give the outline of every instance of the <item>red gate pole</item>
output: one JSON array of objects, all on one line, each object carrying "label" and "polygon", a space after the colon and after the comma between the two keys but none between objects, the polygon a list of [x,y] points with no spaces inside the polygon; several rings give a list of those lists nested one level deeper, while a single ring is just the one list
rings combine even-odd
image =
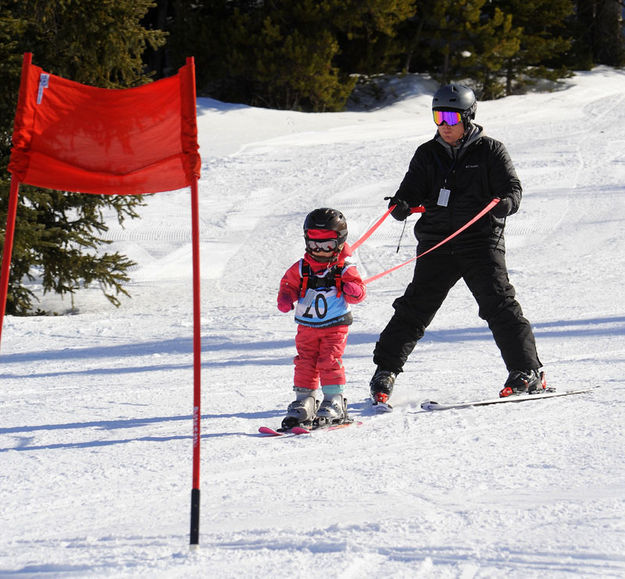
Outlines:
[{"label": "red gate pole", "polygon": [[200,445],[201,397],[201,327],[200,304],[200,267],[199,244],[199,218],[198,185],[197,179],[194,179],[191,184],[192,252],[193,272],[193,304],[194,322],[193,345],[194,369],[193,430],[193,458],[192,481],[191,512],[190,545],[195,546],[199,544],[200,485]]},{"label": "red gate pole", "polygon": [[19,182],[13,178],[11,180],[8,210],[3,253],[0,280],[0,345],[1,343],[2,328],[6,308],[11,260],[13,245],[16,218],[18,203]]}]

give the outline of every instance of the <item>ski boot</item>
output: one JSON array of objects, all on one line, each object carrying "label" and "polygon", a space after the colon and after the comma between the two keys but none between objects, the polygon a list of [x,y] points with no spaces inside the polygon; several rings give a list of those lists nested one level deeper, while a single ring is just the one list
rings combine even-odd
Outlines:
[{"label": "ski boot", "polygon": [[283,420],[279,431],[284,431],[289,430],[295,427],[311,428],[313,424],[319,403],[315,395],[315,390],[304,388],[293,387],[297,398],[287,406],[287,415]]},{"label": "ski boot", "polygon": [[343,394],[343,385],[332,385],[330,386],[323,386],[324,398],[317,412],[317,416],[314,422],[314,427],[317,428],[340,424],[350,421],[347,412],[347,402]]},{"label": "ski boot", "polygon": [[370,382],[370,392],[374,408],[381,411],[389,411],[393,409],[388,402],[392,393],[394,384],[396,377],[396,373],[386,370],[384,370],[378,367]]},{"label": "ski boot", "polygon": [[499,393],[499,397],[506,397],[523,393],[534,393],[540,390],[546,390],[546,381],[544,372],[540,372],[536,369],[528,370],[514,370],[510,371],[509,375],[504,385],[504,387]]}]

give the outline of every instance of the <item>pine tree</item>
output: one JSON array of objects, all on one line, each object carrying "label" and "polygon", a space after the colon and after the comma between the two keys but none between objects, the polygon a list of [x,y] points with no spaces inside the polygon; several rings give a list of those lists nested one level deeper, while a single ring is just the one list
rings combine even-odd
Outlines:
[{"label": "pine tree", "polygon": [[[139,22],[153,4],[151,0],[3,0],[0,18],[0,228],[5,229],[10,174],[6,170],[10,153],[10,140],[19,84],[22,52],[32,52],[37,65],[52,73],[86,84],[108,88],[122,88],[139,85],[149,81],[143,70],[141,57],[147,45],[156,48],[165,42],[163,32],[144,29]],[[24,315],[33,312],[35,296],[25,284],[25,279],[40,279],[44,292],[74,293],[80,288],[97,282],[112,304],[119,305],[118,295],[127,293],[122,284],[128,280],[127,270],[134,263],[123,255],[101,251],[107,242],[102,236],[106,231],[105,214],[112,212],[121,223],[127,218],[136,218],[143,200],[137,196],[82,195],[22,186],[20,194],[6,313]]]},{"label": "pine tree", "polygon": [[240,0],[207,0],[201,3],[191,4],[182,0],[175,0],[174,5],[175,18],[173,23],[171,48],[174,55],[174,62],[182,62],[183,56],[191,50],[196,54],[198,92],[222,100],[283,109],[295,109],[317,111],[342,109],[354,83],[332,63],[340,48],[328,23],[333,22],[338,10],[345,10],[344,3],[333,1],[302,0],[297,2],[256,2]]},{"label": "pine tree", "polygon": [[481,98],[495,98],[520,90],[535,78],[557,79],[568,74],[563,62],[571,43],[570,24],[573,0],[441,0],[417,0],[416,14],[402,25],[401,35],[406,51],[406,68],[410,71],[429,72],[442,82],[448,82],[453,79],[471,79]]},{"label": "pine tree", "polygon": [[412,13],[414,0],[300,0],[296,2],[229,0],[207,0],[192,4],[183,0],[175,0],[173,6],[174,15],[170,48],[178,62],[192,49],[196,56],[198,92],[218,99],[268,107],[317,111],[342,110],[355,82],[352,73],[380,72],[389,67],[396,71],[399,51],[393,43],[397,25]]},{"label": "pine tree", "polygon": [[327,2],[318,2],[314,0],[302,0],[296,3],[266,3],[262,16],[262,24],[251,53],[251,63],[255,81],[260,90],[261,100],[280,104],[280,108],[318,111],[342,109],[354,83],[340,74],[333,61],[339,50],[338,42],[327,25],[333,18],[336,10]]},{"label": "pine tree", "polygon": [[622,16],[625,5],[623,0],[576,0],[577,23],[575,49],[577,60],[576,64],[580,67],[590,68],[595,64],[603,64],[611,66],[623,66],[625,62],[625,39],[623,33],[623,20]]},{"label": "pine tree", "polygon": [[[406,70],[432,73],[440,82],[445,83],[458,76],[465,67],[476,65],[474,47],[476,27],[480,24],[481,8],[487,0],[417,0],[415,15],[403,24],[401,32],[401,37],[405,47],[406,57]],[[467,57],[475,57],[467,62]]]},{"label": "pine tree", "polygon": [[522,29],[519,50],[506,59],[505,69],[506,81],[506,95],[521,91],[536,78],[556,79],[569,74],[562,60],[571,47],[572,41],[570,22],[574,12],[573,0],[501,0],[498,4],[506,14],[511,15],[514,26]]},{"label": "pine tree", "polygon": [[490,5],[483,5],[477,20],[473,20],[466,31],[470,46],[468,53],[461,64],[461,69],[472,78],[482,99],[494,99],[504,95],[504,86],[502,82],[502,73],[505,68],[505,64],[519,52],[521,43],[522,29],[513,25],[513,17],[509,14],[505,14],[497,5],[492,11]]},{"label": "pine tree", "polygon": [[394,73],[401,69],[402,65],[400,58],[403,49],[397,39],[400,25],[415,14],[415,0],[362,0],[358,2],[342,2],[343,12],[336,15],[331,25],[339,42],[340,48],[336,61],[341,70],[351,73],[363,74]]}]

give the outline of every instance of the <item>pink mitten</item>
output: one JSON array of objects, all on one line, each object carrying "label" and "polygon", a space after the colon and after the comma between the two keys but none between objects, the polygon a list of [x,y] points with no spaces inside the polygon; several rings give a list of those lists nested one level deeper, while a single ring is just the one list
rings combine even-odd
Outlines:
[{"label": "pink mitten", "polygon": [[288,312],[293,309],[293,303],[291,299],[287,296],[283,294],[279,294],[277,301],[277,306],[280,311],[284,313]]},{"label": "pink mitten", "polygon": [[343,292],[348,296],[356,298],[360,298],[363,292],[360,286],[354,282],[345,282],[343,285]]}]

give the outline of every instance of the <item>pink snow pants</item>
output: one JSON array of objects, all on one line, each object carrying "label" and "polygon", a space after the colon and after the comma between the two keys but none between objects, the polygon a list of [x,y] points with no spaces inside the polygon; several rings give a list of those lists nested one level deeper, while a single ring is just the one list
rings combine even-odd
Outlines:
[{"label": "pink snow pants", "polygon": [[346,380],[342,359],[346,344],[349,326],[343,325],[325,328],[316,328],[300,325],[299,324],[295,340],[297,355],[294,359],[294,387],[305,388],[313,390],[318,389],[320,380],[322,386],[329,385],[344,385]]}]

